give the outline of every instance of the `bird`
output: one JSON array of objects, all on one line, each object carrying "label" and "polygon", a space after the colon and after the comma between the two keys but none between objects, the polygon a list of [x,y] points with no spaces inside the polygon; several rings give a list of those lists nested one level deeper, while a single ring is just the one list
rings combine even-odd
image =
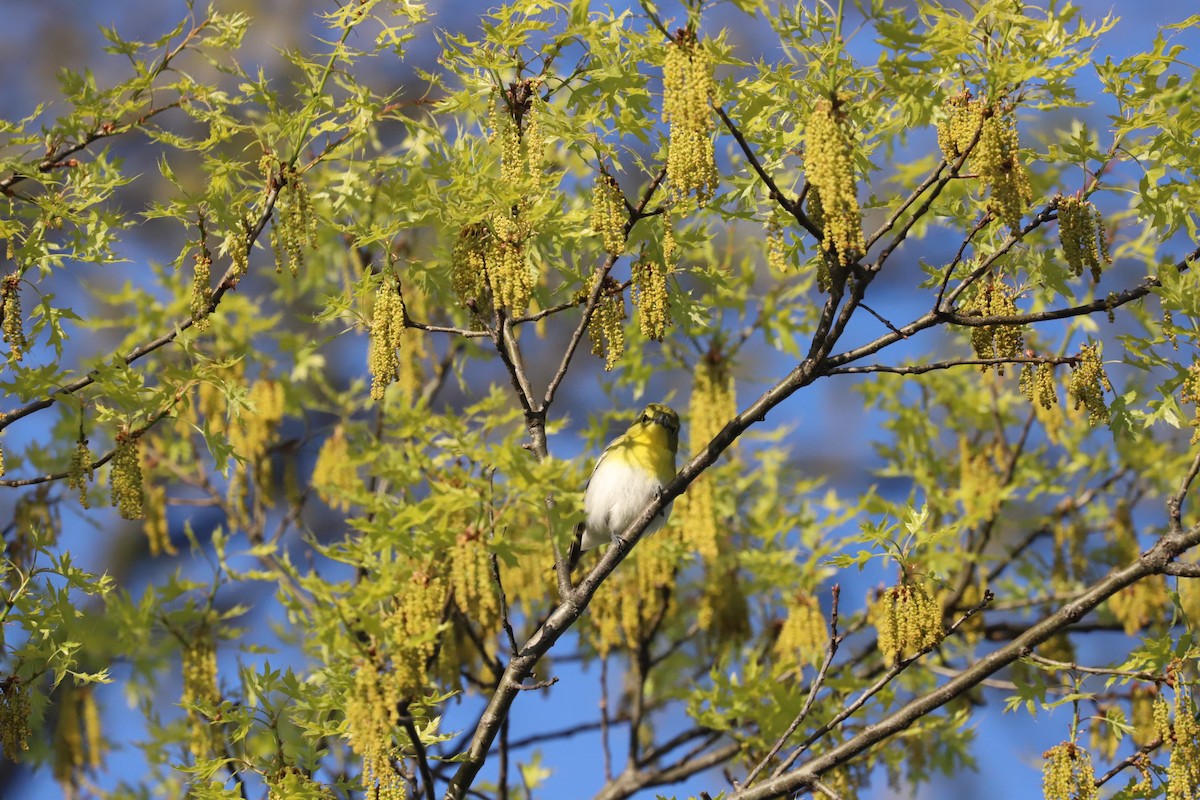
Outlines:
[{"label": "bird", "polygon": [[[680,423],[678,414],[666,405],[651,402],[625,433],[614,440],[607,446],[596,463],[585,490],[584,505],[585,518],[579,550],[586,551],[610,542],[622,533],[647,505],[656,498],[675,475]],[[670,515],[673,503],[667,503],[645,528],[644,535],[648,535],[663,527]]]}]

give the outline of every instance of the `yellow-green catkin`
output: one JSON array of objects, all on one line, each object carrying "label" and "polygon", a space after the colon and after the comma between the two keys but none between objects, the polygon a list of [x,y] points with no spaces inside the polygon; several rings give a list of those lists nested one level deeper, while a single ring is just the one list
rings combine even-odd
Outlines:
[{"label": "yellow-green catkin", "polygon": [[706,565],[707,575],[696,611],[696,621],[699,628],[710,636],[712,641],[732,646],[745,642],[753,633],[750,621],[750,609],[743,581],[740,576],[736,554],[723,549],[715,562]]},{"label": "yellow-green catkin", "polygon": [[632,282],[631,299],[638,312],[638,319],[641,332],[646,338],[661,342],[672,321],[668,302],[667,271],[662,265],[651,259],[641,258],[632,265]]},{"label": "yellow-green catkin", "polygon": [[283,383],[269,379],[262,379],[255,382],[246,393],[247,408],[228,432],[229,441],[235,452],[253,466],[264,460],[278,424],[282,421],[285,401]]},{"label": "yellow-green catkin", "polygon": [[964,434],[959,437],[959,460],[960,486],[958,495],[966,518],[972,520],[985,520],[994,518],[1000,507],[1004,482],[1001,471],[997,468],[988,448],[979,446]]},{"label": "yellow-green catkin", "polygon": [[285,166],[277,178],[282,184],[276,204],[276,222],[271,231],[271,242],[275,257],[277,272],[282,272],[285,262],[293,277],[297,277],[305,259],[305,249],[315,249],[317,245],[317,225],[310,194],[301,174]]},{"label": "yellow-green catkin", "polygon": [[1025,364],[1022,370],[1019,383],[1020,390],[1024,393],[1031,403],[1044,409],[1051,409],[1059,403],[1056,383],[1054,379],[1054,365],[1049,363],[1039,364]]},{"label": "yellow-green catkin", "polygon": [[663,121],[669,123],[667,169],[667,179],[672,202],[679,203],[693,193],[699,206],[703,208],[715,192],[718,180],[714,154],[713,133],[715,129],[714,108],[715,85],[711,55],[691,31],[685,29],[667,46],[663,68]]},{"label": "yellow-green catkin", "polygon": [[1101,214],[1092,203],[1076,195],[1066,196],[1058,195],[1054,202],[1058,216],[1060,242],[1067,262],[1073,275],[1081,276],[1085,267],[1090,271],[1094,283],[1099,281],[1103,265],[1111,263],[1107,247],[1107,236]]},{"label": "yellow-green catkin", "polygon": [[368,358],[370,372],[372,376],[371,399],[378,401],[383,400],[387,388],[397,379],[399,363],[397,352],[400,346],[405,324],[403,301],[395,276],[389,271],[382,276],[376,295],[370,337]]},{"label": "yellow-green catkin", "polygon": [[193,282],[190,298],[190,317],[197,330],[205,330],[209,323],[209,315],[212,298],[211,278],[212,256],[207,246],[201,243],[199,252],[193,256],[194,263]]},{"label": "yellow-green catkin", "polygon": [[1182,383],[1181,398],[1182,404],[1192,404],[1196,406],[1196,413],[1190,423],[1194,430],[1191,441],[1193,445],[1200,441],[1200,361],[1195,361],[1189,367]]},{"label": "yellow-green catkin", "polygon": [[[1131,737],[1136,746],[1143,747],[1157,740],[1160,736],[1157,723],[1155,719],[1157,706],[1161,698],[1157,686],[1135,686],[1131,689],[1130,700],[1130,713]],[[1165,710],[1165,700],[1163,706]]]},{"label": "yellow-green catkin", "polygon": [[405,800],[404,778],[395,767],[403,759],[394,739],[394,732],[399,720],[399,707],[402,697],[390,675],[380,669],[371,658],[356,667],[354,686],[347,699],[345,708],[348,738],[352,750],[361,758],[363,766],[363,783],[367,791],[367,796],[373,800]]},{"label": "yellow-green catkin", "polygon": [[79,500],[82,507],[88,509],[88,483],[94,479],[94,459],[86,438],[80,438],[72,452],[72,459],[67,480],[68,488],[79,491]]},{"label": "yellow-green catkin", "polygon": [[1019,141],[1012,109],[996,107],[983,119],[978,143],[972,155],[972,166],[989,191],[989,209],[1003,222],[1015,230],[1020,229],[1022,217],[1034,198],[1028,175],[1019,155]]},{"label": "yellow-green catkin", "polygon": [[343,426],[338,425],[322,444],[314,465],[311,482],[319,497],[334,510],[349,511],[351,499],[361,488],[356,466],[351,456],[350,450]]},{"label": "yellow-green catkin", "polygon": [[55,726],[54,737],[53,772],[56,779],[64,788],[64,794],[71,797],[77,790],[81,776],[85,769],[95,770],[101,766],[104,745],[99,720],[99,713],[92,687],[87,685],[60,689],[59,716]]},{"label": "yellow-green catkin", "polygon": [[[1110,597],[1107,602],[1108,608],[1122,625],[1126,634],[1132,636],[1161,620],[1169,619],[1170,600],[1163,575],[1151,575],[1125,587]],[[1110,514],[1110,529],[1107,537],[1119,563],[1127,563],[1137,559],[1140,550],[1129,504],[1122,498]]]},{"label": "yellow-green catkin", "polygon": [[1161,328],[1164,339],[1171,344],[1174,350],[1178,352],[1179,346],[1177,336],[1177,331],[1173,322],[1173,315],[1171,309],[1163,304],[1162,309],[1162,323]]},{"label": "yellow-green catkin", "polygon": [[31,709],[31,694],[29,686],[15,676],[10,676],[0,682],[0,748],[8,759],[15,762],[20,760],[22,754],[28,750],[28,743],[31,731],[29,721]]},{"label": "yellow-green catkin", "polygon": [[196,706],[218,706],[221,701],[217,680],[217,663],[214,637],[211,630],[206,627],[201,627],[191,633],[182,648],[181,660],[183,689],[181,703],[187,710],[189,725],[189,750],[196,759],[213,758],[222,751],[222,735],[218,726],[214,725],[209,711]]},{"label": "yellow-green catkin", "polygon": [[769,267],[773,270],[780,273],[786,271],[788,264],[781,215],[777,205],[772,210],[767,220],[766,227],[766,260]]},{"label": "yellow-green catkin", "polygon": [[[1014,325],[979,325],[971,328],[971,343],[976,356],[981,359],[1010,359],[1020,356],[1024,348],[1022,327]],[[973,302],[969,306],[967,310],[985,317],[1012,316],[1018,313],[1015,303],[1015,292],[1002,281],[990,280],[981,286]],[[994,368],[1000,376],[1005,374],[1004,364],[985,364],[980,367],[984,373]]]},{"label": "yellow-green catkin", "polygon": [[1090,754],[1073,742],[1065,742],[1046,751],[1043,755],[1043,793],[1045,800],[1095,800],[1098,796],[1098,788],[1095,782],[1095,776]]},{"label": "yellow-green catkin", "polygon": [[1108,423],[1109,414],[1104,398],[1104,392],[1113,390],[1101,363],[1099,344],[1087,344],[1082,347],[1076,363],[1069,378],[1067,387],[1069,396],[1073,398],[1075,409],[1083,408],[1087,409],[1089,425],[1094,426]]},{"label": "yellow-green catkin", "polygon": [[947,98],[942,107],[943,115],[937,126],[938,143],[947,164],[955,164],[968,152],[982,125],[986,105],[983,101],[974,99],[972,94],[969,90]]},{"label": "yellow-green catkin", "polygon": [[625,227],[627,216],[624,197],[614,177],[602,170],[595,180],[592,197],[591,222],[593,231],[601,237],[605,252],[611,256],[618,256],[624,251],[626,242]]},{"label": "yellow-green catkin", "polygon": [[469,307],[478,307],[485,295],[487,284],[487,258],[490,247],[491,232],[485,223],[473,223],[460,229],[451,254],[451,284],[462,305]]},{"label": "yellow-green catkin", "polygon": [[495,582],[492,574],[490,554],[482,531],[472,525],[458,535],[450,556],[450,581],[456,604],[468,617],[477,622],[485,630],[492,630],[499,619],[499,604]]},{"label": "yellow-green catkin", "polygon": [[836,254],[842,266],[849,266],[864,254],[865,249],[854,162],[855,140],[840,98],[834,102],[824,98],[817,102],[807,120],[804,137],[805,149],[805,175],[813,190],[819,195],[823,221],[823,246]]},{"label": "yellow-green catkin", "polygon": [[672,527],[640,543],[626,563],[630,567],[619,571],[602,584],[589,607],[592,623],[596,629],[594,645],[602,657],[621,645],[635,649],[668,611],[673,593],[667,589],[675,584],[675,573],[680,561],[680,546],[676,527]]},{"label": "yellow-green catkin", "polygon": [[221,249],[229,256],[232,266],[232,277],[235,283],[247,274],[249,268],[250,248],[252,243],[248,232],[249,221],[243,221],[243,226],[241,230],[230,231],[225,235]]},{"label": "yellow-green catkin", "polygon": [[144,485],[139,453],[139,441],[137,436],[123,430],[116,436],[116,445],[110,466],[110,483],[112,504],[117,508],[121,517],[129,520],[142,519],[144,515]]},{"label": "yellow-green catkin", "polygon": [[1183,683],[1182,677],[1177,677],[1175,689],[1174,722],[1171,728],[1171,753],[1167,773],[1167,800],[1193,800],[1200,785],[1200,728],[1196,720],[1196,707],[1189,687]]},{"label": "yellow-green catkin", "polygon": [[824,658],[829,641],[828,624],[816,598],[806,591],[799,591],[793,594],[787,606],[787,614],[773,648],[777,662],[784,670],[791,670],[806,664],[816,665]]},{"label": "yellow-green catkin", "polygon": [[493,219],[493,233],[486,257],[487,269],[486,273],[492,292],[494,306],[497,310],[506,309],[517,315],[527,308],[535,283],[535,277],[528,258],[527,243],[533,232],[526,216],[518,208],[499,212]]},{"label": "yellow-green catkin", "polygon": [[[688,412],[688,445],[691,453],[700,452],[736,413],[736,396],[734,379],[727,359],[715,350],[699,361],[694,369],[692,390]],[[716,511],[716,485],[711,475],[705,474],[693,481],[683,496],[677,500],[676,513],[685,543],[706,565],[715,562],[718,555],[721,528]]]},{"label": "yellow-green catkin", "polygon": [[156,556],[163,554],[174,555],[178,552],[170,540],[167,513],[167,506],[166,487],[159,484],[151,483],[145,487],[145,496],[144,509],[145,513],[144,528],[148,543],[150,554]]},{"label": "yellow-green catkin", "polygon": [[399,696],[410,697],[427,688],[430,662],[436,651],[435,633],[442,621],[443,608],[448,588],[445,580],[426,571],[417,571],[412,577],[410,583],[411,590],[397,598],[396,605],[383,619],[383,628],[386,638],[386,650],[391,656],[391,676]]},{"label": "yellow-green catkin", "polygon": [[605,371],[611,371],[624,353],[625,343],[623,323],[627,316],[623,293],[619,284],[612,277],[603,277],[603,287],[594,309],[589,326],[593,355],[605,358]]},{"label": "yellow-green catkin", "polygon": [[21,361],[28,346],[24,330],[19,289],[21,278],[20,273],[10,273],[0,283],[0,314],[2,318],[0,329],[4,341],[9,347],[9,360],[14,361]]},{"label": "yellow-green catkin", "polygon": [[907,654],[923,651],[936,645],[944,634],[941,608],[933,599],[924,583],[919,581],[906,581],[887,589],[870,608],[868,615],[877,632],[879,649],[887,662],[895,663]]}]

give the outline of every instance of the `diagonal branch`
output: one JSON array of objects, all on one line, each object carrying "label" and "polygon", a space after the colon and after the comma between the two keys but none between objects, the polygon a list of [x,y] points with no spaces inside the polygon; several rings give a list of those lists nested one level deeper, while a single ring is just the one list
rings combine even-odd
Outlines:
[{"label": "diagonal branch", "polygon": [[1026,629],[1008,644],[986,655],[942,686],[913,700],[898,710],[867,727],[847,741],[812,759],[795,770],[772,778],[755,787],[731,794],[728,800],[766,800],[810,788],[822,774],[848,761],[908,727],[921,718],[963,694],[1062,630],[1074,624],[1118,591],[1151,575],[1162,573],[1173,558],[1200,542],[1200,525],[1186,531],[1168,533],[1146,552],[1124,567],[1116,570],[1093,584],[1059,609]]}]

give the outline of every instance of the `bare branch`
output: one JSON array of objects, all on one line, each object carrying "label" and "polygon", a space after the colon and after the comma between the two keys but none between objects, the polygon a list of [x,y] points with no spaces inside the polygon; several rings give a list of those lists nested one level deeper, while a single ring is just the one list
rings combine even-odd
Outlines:
[{"label": "bare branch", "polygon": [[888,365],[866,365],[854,367],[837,367],[826,371],[825,375],[884,373],[906,375],[916,375],[963,366],[1000,366],[1012,364],[1073,364],[1078,360],[1074,357],[1040,356],[1019,356],[1021,357],[985,359],[960,359],[924,364],[894,366]]}]

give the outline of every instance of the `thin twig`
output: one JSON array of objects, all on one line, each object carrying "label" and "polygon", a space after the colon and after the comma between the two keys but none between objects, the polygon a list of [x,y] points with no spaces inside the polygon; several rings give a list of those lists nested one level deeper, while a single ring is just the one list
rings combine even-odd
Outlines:
[{"label": "thin twig", "polygon": [[498,556],[496,551],[489,552],[492,573],[497,589],[501,614],[502,626],[509,641],[511,654],[515,656],[519,654],[518,646],[514,631],[509,620],[507,597],[502,583]]},{"label": "thin twig", "polygon": [[1177,532],[1182,530],[1182,508],[1184,500],[1194,480],[1200,472],[1200,450],[1198,450],[1187,472],[1183,478],[1176,493],[1169,498],[1167,506],[1172,530]]},{"label": "thin twig", "polygon": [[406,703],[401,712],[399,720],[407,735],[413,747],[420,776],[425,800],[436,800],[434,780],[430,770],[426,749],[416,729],[414,720]]},{"label": "thin twig", "polygon": [[824,683],[841,641],[837,628],[838,616],[837,612],[840,594],[840,584],[834,584],[832,591],[832,609],[830,627],[830,638],[823,663],[811,684],[808,695],[800,711],[768,752],[746,777],[743,785],[749,786],[766,766],[780,751],[807,716],[814,704],[818,691]]},{"label": "thin twig", "polygon": [[1012,364],[1046,364],[1059,365],[1076,363],[1078,359],[1074,357],[1042,356],[1017,356],[1012,358],[970,359],[959,359],[923,364],[891,366],[878,364],[846,367],[836,367],[825,371],[825,375],[835,375],[881,373],[908,375],[916,375],[963,366],[1000,366]]}]

